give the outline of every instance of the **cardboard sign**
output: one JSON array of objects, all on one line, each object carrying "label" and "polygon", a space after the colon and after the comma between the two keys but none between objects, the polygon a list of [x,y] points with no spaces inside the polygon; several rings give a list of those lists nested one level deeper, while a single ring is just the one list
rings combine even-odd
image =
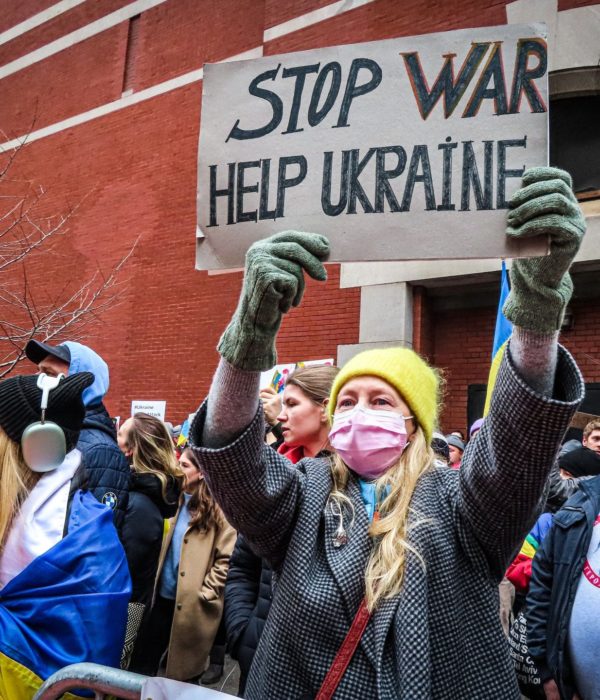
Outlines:
[{"label": "cardboard sign", "polygon": [[166,409],[166,401],[146,401],[139,400],[135,401],[132,401],[131,408],[131,414],[132,416],[138,413],[146,413],[159,419],[164,422]]},{"label": "cardboard sign", "polygon": [[568,427],[583,430],[587,424],[593,420],[599,419],[600,417],[596,415],[582,412],[576,412],[573,417]]},{"label": "cardboard sign", "polygon": [[240,268],[250,243],[279,231],[290,229],[327,234],[332,245],[331,262],[511,257],[547,253],[546,239],[512,242],[505,238],[507,200],[519,186],[524,168],[548,164],[548,107],[546,27],[538,24],[488,27],[329,48],[205,66],[198,171],[197,269]]}]

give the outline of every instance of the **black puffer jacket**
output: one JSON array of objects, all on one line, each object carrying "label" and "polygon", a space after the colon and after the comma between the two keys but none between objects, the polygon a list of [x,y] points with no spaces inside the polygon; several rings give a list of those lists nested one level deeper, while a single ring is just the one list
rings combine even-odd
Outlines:
[{"label": "black puffer jacket", "polygon": [[113,508],[113,520],[121,537],[124,516],[127,508],[130,473],[129,466],[116,441],[116,431],[112,420],[103,404],[101,403],[87,408],[77,447],[82,453],[87,476],[87,487],[97,500]]},{"label": "black puffer jacket", "polygon": [[227,640],[231,656],[238,661],[240,668],[240,682],[239,695],[243,695],[246,679],[271,606],[272,592],[271,584],[272,570],[266,563],[251,550],[244,538],[240,534],[229,562],[229,570],[225,590],[225,603],[224,616],[227,634]]},{"label": "black puffer jacket", "polygon": [[166,498],[163,497],[161,481],[153,474],[140,474],[132,472],[130,476],[129,499],[122,530],[122,540],[126,553],[132,579],[132,594],[131,601],[147,605],[151,603],[164,531],[164,520],[172,517],[177,513],[179,494],[179,486],[170,478]]}]

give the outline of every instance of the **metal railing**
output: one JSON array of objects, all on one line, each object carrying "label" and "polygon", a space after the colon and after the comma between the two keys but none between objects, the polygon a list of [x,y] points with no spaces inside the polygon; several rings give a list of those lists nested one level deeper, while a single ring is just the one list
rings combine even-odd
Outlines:
[{"label": "metal railing", "polygon": [[58,671],[48,678],[39,689],[32,700],[58,700],[64,693],[77,689],[86,689],[95,692],[95,700],[101,700],[108,695],[124,700],[140,700],[142,688],[147,676],[91,663],[76,663],[68,666]]}]

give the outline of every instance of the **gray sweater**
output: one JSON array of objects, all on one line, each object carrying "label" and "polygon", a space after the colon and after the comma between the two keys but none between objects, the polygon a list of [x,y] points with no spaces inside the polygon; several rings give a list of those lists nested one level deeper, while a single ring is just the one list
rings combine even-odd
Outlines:
[{"label": "gray sweater", "polygon": [[[481,431],[465,450],[461,470],[432,469],[421,477],[412,500],[411,544],[420,552],[426,567],[412,553],[408,556],[404,588],[398,596],[384,601],[374,613],[336,694],[336,699],[374,698],[411,700],[481,698],[520,699],[498,614],[497,586],[510,560],[534,522],[546,479],[563,435],[583,395],[583,379],[569,354],[560,348],[551,397],[535,391],[520,377],[508,352],[499,374],[491,410]],[[278,581],[270,614],[248,680],[247,699],[314,697],[348,629],[364,594],[364,574],[372,543],[368,535],[368,522],[357,481],[351,476],[347,493],[354,505],[354,522],[346,513],[347,545],[337,548],[332,545],[338,521],[327,504],[331,483],[327,461],[307,458],[291,469],[287,461],[263,445],[264,427],[260,410],[242,433],[217,447],[203,446],[207,404],[203,404],[192,427],[191,440],[212,492],[228,519],[275,568]]]}]

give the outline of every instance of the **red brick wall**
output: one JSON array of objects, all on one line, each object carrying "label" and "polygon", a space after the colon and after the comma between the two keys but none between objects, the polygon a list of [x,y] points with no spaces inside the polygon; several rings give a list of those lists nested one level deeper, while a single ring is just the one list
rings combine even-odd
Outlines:
[{"label": "red brick wall", "polygon": [[262,45],[264,25],[263,20],[262,3],[255,0],[170,0],[141,14],[139,69],[139,82],[133,88],[139,90],[199,68],[205,63],[215,62]]},{"label": "red brick wall", "polygon": [[460,0],[457,4],[435,0],[378,0],[376,1],[265,44],[265,55],[343,44],[436,32],[468,27],[497,25],[506,23],[505,0]]},{"label": "red brick wall", "polygon": [[[26,32],[4,44],[0,45],[0,66],[4,64],[50,43],[107,15],[129,3],[129,0],[102,0],[102,2],[85,2],[62,14]],[[19,20],[5,25],[1,29],[7,29],[37,13],[36,8],[40,10],[49,9],[45,7],[38,7],[41,3],[32,1],[15,3],[10,0],[6,0],[0,4],[2,18],[4,19],[8,6],[25,8],[30,5],[32,9]],[[51,7],[56,0],[43,4]],[[56,75],[56,71],[51,71],[50,75]]]},{"label": "red brick wall", "polygon": [[[42,209],[52,214],[81,203],[55,255],[31,269],[33,281],[43,279],[50,297],[64,285],[82,285],[98,267],[107,271],[140,236],[139,244],[124,271],[117,304],[89,327],[90,343],[106,358],[111,368],[111,387],[107,403],[113,414],[127,415],[131,399],[167,399],[167,419],[180,421],[206,392],[217,360],[215,345],[237,301],[241,274],[211,276],[193,270],[197,149],[202,85],[198,82],[29,144],[21,153],[17,165],[19,176],[43,186],[47,193]],[[215,61],[261,45],[265,29],[330,3],[323,0],[300,0],[292,4],[268,0],[170,0],[141,14],[137,27],[137,44],[131,57],[131,86],[135,92],[201,67],[204,61]],[[0,127],[11,136],[37,128],[121,98],[123,84],[129,20],[0,81]],[[269,43],[264,50],[270,53],[479,25],[505,23],[505,0],[460,0],[456,4],[429,0],[380,0]],[[467,382],[485,381],[494,315],[472,312],[433,317],[424,298],[420,331],[421,350],[449,372],[450,390],[444,426],[465,426]],[[286,318],[278,341],[281,361],[335,356],[337,345],[358,342],[359,289],[339,290],[339,268],[332,265],[326,286],[309,282],[303,305]],[[126,0],[86,3],[0,47],[0,66],[126,4]],[[0,0],[0,30],[10,27],[54,3],[40,0]]]},{"label": "red brick wall", "polygon": [[561,341],[573,355],[577,362],[586,382],[600,382],[600,304],[598,299],[589,301],[574,301],[571,305],[573,316],[573,324],[572,329],[562,333]]},{"label": "red brick wall", "polygon": [[558,0],[558,11],[563,11],[577,8],[586,6],[597,5],[597,0]]},{"label": "red brick wall", "polygon": [[[433,314],[432,319],[434,352],[432,357],[423,349],[419,350],[443,371],[447,383],[444,407],[441,417],[441,428],[445,431],[467,428],[467,390],[469,384],[487,384],[496,313],[494,308],[481,309],[469,309]],[[570,305],[574,320],[572,329],[561,333],[561,342],[573,355],[587,383],[600,382],[600,306],[597,300],[575,301]]]},{"label": "red brick wall", "polygon": [[467,425],[467,389],[469,384],[487,382],[490,365],[496,312],[493,308],[475,309],[446,311],[434,315],[433,323],[434,351],[433,364],[443,371],[446,382],[446,392],[443,411],[441,417],[441,429],[446,432],[457,429],[466,430]]},{"label": "red brick wall", "polygon": [[26,20],[37,13],[45,10],[52,5],[55,4],[55,0],[30,0],[27,2],[12,2],[12,0],[3,0],[0,4],[0,31],[4,31]]},{"label": "red brick wall", "polygon": [[413,346],[414,350],[422,355],[429,361],[433,362],[434,348],[435,344],[432,313],[426,289],[420,286],[413,286]]},{"label": "red brick wall", "polygon": [[[27,67],[0,80],[0,126],[9,138],[20,137],[32,131],[120,98],[122,93],[123,73],[127,32],[127,23],[122,23],[35,64]],[[42,181],[48,182],[48,173],[41,171],[37,173]],[[14,57],[21,57],[19,51]],[[5,61],[11,60],[6,55]]]}]

